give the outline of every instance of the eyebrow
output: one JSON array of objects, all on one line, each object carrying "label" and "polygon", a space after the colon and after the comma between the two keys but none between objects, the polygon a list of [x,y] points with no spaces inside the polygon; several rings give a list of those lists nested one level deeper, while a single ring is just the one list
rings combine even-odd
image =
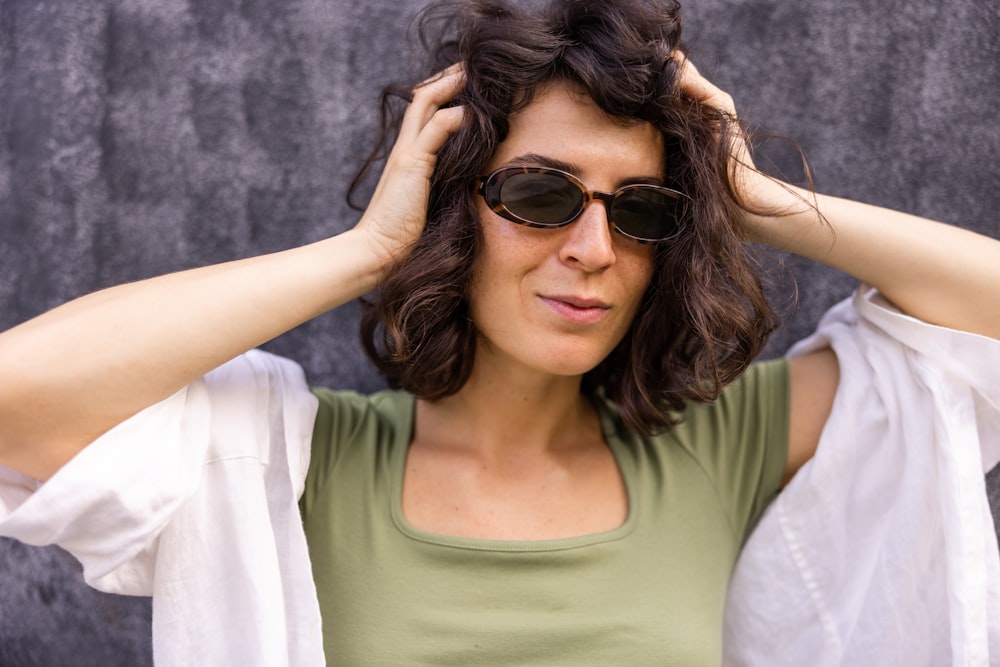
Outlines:
[{"label": "eyebrow", "polygon": [[[543,155],[532,153],[528,153],[512,158],[507,164],[511,166],[538,166],[561,170],[575,175],[579,173],[580,169],[577,165]],[[663,186],[665,181],[662,177],[650,175],[640,175],[626,178],[619,181],[616,185],[616,189],[624,186],[636,184],[647,184]]]}]

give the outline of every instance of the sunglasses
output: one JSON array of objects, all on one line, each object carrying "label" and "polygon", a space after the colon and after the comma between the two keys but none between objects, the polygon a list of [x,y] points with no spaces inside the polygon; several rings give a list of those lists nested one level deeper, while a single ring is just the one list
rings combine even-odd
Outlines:
[{"label": "sunglasses", "polygon": [[641,242],[652,243],[672,238],[681,230],[687,211],[689,198],[681,192],[664,187],[647,184],[628,185],[609,193],[589,190],[575,175],[556,169],[539,167],[508,166],[502,167],[479,179],[478,192],[494,212],[507,220],[532,227],[553,228],[567,225],[576,219],[593,200],[601,200],[605,204],[607,217],[617,231],[627,237]]}]

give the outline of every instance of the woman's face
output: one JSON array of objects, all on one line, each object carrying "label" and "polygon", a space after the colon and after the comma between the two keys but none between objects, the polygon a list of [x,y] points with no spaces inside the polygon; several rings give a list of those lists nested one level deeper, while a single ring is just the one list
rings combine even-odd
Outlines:
[{"label": "woman's face", "polygon": [[[595,200],[568,226],[544,229],[522,226],[500,217],[478,198],[485,243],[473,274],[470,305],[473,319],[480,333],[476,364],[489,359],[552,375],[579,375],[598,365],[620,341],[631,324],[653,271],[653,246],[641,244],[612,230],[603,203]],[[511,118],[509,135],[499,146],[485,173],[506,165],[550,166],[575,174],[589,189],[609,192],[632,182],[663,184],[663,147],[660,133],[647,123],[625,125],[609,117],[572,83],[552,82],[537,91],[532,103]]]}]

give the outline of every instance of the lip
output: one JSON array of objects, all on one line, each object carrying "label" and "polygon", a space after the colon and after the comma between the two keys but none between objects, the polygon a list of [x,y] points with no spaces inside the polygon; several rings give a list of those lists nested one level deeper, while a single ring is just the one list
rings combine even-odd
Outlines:
[{"label": "lip", "polygon": [[601,320],[610,309],[610,305],[598,299],[589,298],[570,295],[540,295],[540,300],[563,319],[579,324],[592,324]]}]

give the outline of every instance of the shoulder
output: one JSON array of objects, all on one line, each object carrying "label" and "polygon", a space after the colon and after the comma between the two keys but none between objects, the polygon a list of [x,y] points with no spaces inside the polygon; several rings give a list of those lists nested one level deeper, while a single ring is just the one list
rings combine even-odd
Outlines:
[{"label": "shoulder", "polygon": [[763,429],[771,431],[770,435],[787,437],[787,426],[790,398],[790,369],[788,359],[781,358],[754,363],[736,380],[724,389],[720,396],[711,403],[690,403],[677,415],[678,425],[650,437],[642,438],[628,431],[619,417],[617,407],[609,401],[600,400],[601,410],[613,420],[615,434],[631,440],[637,439],[658,446],[668,442],[691,448],[700,443],[711,446]]},{"label": "shoulder", "polygon": [[746,465],[764,465],[772,458],[783,464],[787,450],[789,431],[790,397],[790,368],[786,358],[753,363],[744,374],[725,389],[716,401],[706,404],[688,404],[677,427],[664,435],[672,442],[685,448],[708,468],[723,477],[739,473]]},{"label": "shoulder", "polygon": [[205,375],[203,379],[210,384],[216,386],[252,387],[254,383],[261,384],[272,382],[286,383],[290,385],[305,387],[305,376],[301,366],[290,359],[257,349],[252,349],[219,366]]},{"label": "shoulder", "polygon": [[317,413],[314,440],[314,446],[318,440],[335,441],[361,429],[376,427],[388,428],[406,423],[412,419],[413,396],[405,392],[389,390],[379,392],[369,395],[347,390],[335,390],[328,388],[312,388],[312,392],[319,401],[319,408]]},{"label": "shoulder", "polygon": [[311,454],[306,489],[306,500],[318,494],[338,468],[358,466],[362,469],[371,469],[380,460],[386,460],[395,446],[407,441],[412,426],[414,398],[411,394],[399,391],[384,391],[369,395],[348,391],[314,388],[312,391],[319,403],[312,435]]},{"label": "shoulder", "polygon": [[744,374],[725,389],[716,401],[706,404],[690,404],[678,415],[680,422],[675,427],[655,435],[644,437],[626,430],[613,405],[603,403],[606,435],[620,442],[642,476],[651,479],[673,479],[675,483],[694,484],[695,478],[711,488],[738,533],[742,535],[780,488],[788,444],[790,387],[788,360],[778,359],[754,363]]},{"label": "shoulder", "polygon": [[301,405],[307,410],[307,420],[311,423],[316,399],[311,395],[302,367],[292,360],[259,350],[254,349],[240,355],[209,372],[187,388],[189,405],[195,403],[200,396],[210,408],[213,416],[232,415],[254,422],[263,419],[270,421]]},{"label": "shoulder", "polygon": [[690,429],[711,427],[715,429],[724,429],[732,434],[765,428],[773,428],[787,423],[790,401],[790,367],[787,359],[781,358],[771,360],[755,362],[736,380],[726,387],[716,401],[706,404],[689,404],[683,416],[681,426]]}]

